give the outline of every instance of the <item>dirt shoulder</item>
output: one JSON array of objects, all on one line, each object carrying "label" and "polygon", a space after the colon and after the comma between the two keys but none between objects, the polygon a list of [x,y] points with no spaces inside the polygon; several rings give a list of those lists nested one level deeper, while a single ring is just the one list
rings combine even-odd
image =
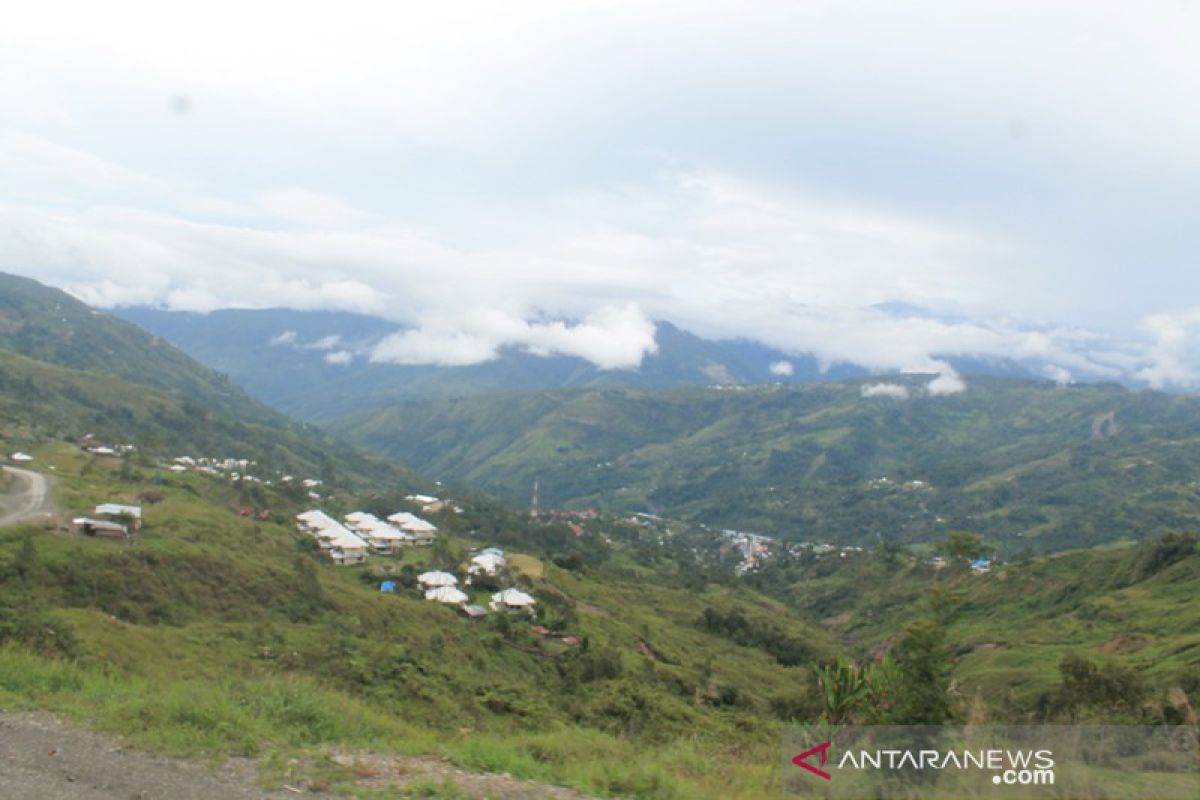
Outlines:
[{"label": "dirt shoulder", "polygon": [[[259,763],[248,759],[230,759],[219,765],[163,756],[132,748],[111,736],[82,729],[43,712],[0,712],[0,796],[8,800],[197,800],[242,799],[273,800],[302,797],[312,800],[332,800],[336,795],[327,792],[328,769],[313,769],[315,758],[291,761],[282,780],[271,781],[278,788],[266,789],[259,782]],[[438,758],[332,751],[318,759],[337,770],[339,784],[385,797],[444,796],[482,800],[586,800],[585,796],[568,789],[529,782],[508,775],[470,773]],[[327,776],[319,781],[313,777],[323,772]]]}]

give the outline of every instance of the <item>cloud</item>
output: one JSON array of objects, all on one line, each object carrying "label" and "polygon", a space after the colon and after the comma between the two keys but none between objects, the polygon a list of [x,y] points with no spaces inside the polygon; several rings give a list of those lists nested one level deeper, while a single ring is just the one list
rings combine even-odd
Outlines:
[{"label": "cloud", "polygon": [[309,227],[342,228],[355,226],[378,221],[376,216],[355,208],[339,197],[298,187],[267,190],[258,195],[258,203],[261,208],[279,220]]},{"label": "cloud", "polygon": [[780,360],[771,363],[768,368],[769,372],[774,375],[785,377],[792,376],[794,372],[794,366],[791,361],[784,360]]},{"label": "cloud", "polygon": [[438,364],[448,366],[460,366],[480,363],[496,358],[502,348],[516,347],[538,355],[565,355],[583,358],[603,369],[637,368],[645,355],[656,351],[655,326],[636,306],[602,308],[588,315],[580,323],[568,324],[561,321],[529,322],[494,310],[480,309],[450,319],[442,318],[431,320],[416,328],[399,332],[385,338],[371,350],[370,359],[377,362],[404,364]]},{"label": "cloud", "polygon": [[1155,314],[1144,320],[1143,327],[1151,339],[1145,363],[1136,370],[1135,376],[1156,388],[1175,387],[1193,387],[1200,383],[1200,306],[1177,312]]},{"label": "cloud", "polygon": [[907,400],[910,396],[910,390],[905,386],[900,384],[890,383],[876,383],[874,384],[863,385],[860,391],[861,396],[865,398],[881,397],[899,400]]},{"label": "cloud", "polygon": [[341,343],[342,337],[337,334],[332,334],[320,338],[309,344],[303,345],[304,349],[321,350],[332,350],[337,347]]},{"label": "cloud", "polygon": [[1058,365],[1049,364],[1044,366],[1043,373],[1055,382],[1057,386],[1064,387],[1070,385],[1074,380],[1070,371]]},{"label": "cloud", "polygon": [[292,330],[285,330],[269,340],[269,344],[273,346],[286,345],[294,345],[297,339],[297,332]]},{"label": "cloud", "polygon": [[348,365],[353,359],[353,353],[346,350],[341,350],[328,353],[323,357],[325,363],[333,365]]},{"label": "cloud", "polygon": [[925,391],[931,396],[939,396],[957,394],[966,390],[967,384],[959,375],[952,371],[948,371],[940,374],[925,385]]}]

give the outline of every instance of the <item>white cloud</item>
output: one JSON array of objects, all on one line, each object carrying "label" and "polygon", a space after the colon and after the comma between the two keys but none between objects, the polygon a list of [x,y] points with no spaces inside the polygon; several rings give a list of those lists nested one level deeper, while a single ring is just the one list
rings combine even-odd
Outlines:
[{"label": "white cloud", "polygon": [[332,352],[326,354],[322,359],[327,363],[333,365],[346,365],[352,362],[353,358],[353,353],[346,350],[341,350]]},{"label": "white cloud", "polygon": [[768,368],[769,372],[774,375],[785,377],[794,375],[794,366],[791,361],[784,360],[780,360],[771,363]]},{"label": "white cloud", "polygon": [[635,306],[601,308],[576,324],[567,324],[560,321],[531,322],[493,310],[481,309],[447,318],[430,319],[417,328],[399,332],[384,339],[374,347],[370,355],[371,361],[404,364],[430,363],[451,366],[475,364],[494,359],[502,348],[517,347],[539,355],[568,355],[583,358],[604,369],[637,368],[646,354],[656,352],[654,324]]},{"label": "white cloud", "polygon": [[[790,354],[814,353],[824,366],[849,361],[877,369],[941,375],[938,392],[958,386],[943,360],[962,355],[1047,361],[1078,377],[1136,375],[1157,387],[1200,383],[1194,326],[1184,314],[1150,316],[1135,342],[1135,322],[1200,286],[1200,271],[1189,270],[1200,240],[1186,212],[1200,180],[1200,116],[1188,101],[1200,63],[1196,4],[1147,9],[1079,2],[979,4],[765,1],[749,15],[728,4],[605,2],[457,2],[389,7],[349,0],[336,15],[313,5],[217,1],[187,10],[125,0],[97,5],[46,1],[7,13],[0,38],[0,265],[52,282],[97,305],[148,303],[183,309],[284,306],[378,313],[409,327],[375,355],[416,363],[476,363],[507,347],[579,355],[605,367],[634,365],[652,347],[647,320],[667,319],[703,335],[757,338]],[[1042,319],[1105,320],[1126,337],[1117,343],[1076,326],[1029,322]],[[873,306],[901,300],[933,311],[900,318]],[[192,97],[189,114],[170,113],[170,99]]]},{"label": "white cloud", "polygon": [[1069,385],[1074,381],[1070,371],[1058,365],[1048,364],[1043,369],[1043,373],[1055,382],[1060,387],[1064,387]]},{"label": "white cloud", "polygon": [[937,396],[957,394],[963,392],[967,387],[966,383],[959,375],[952,371],[947,371],[940,374],[926,384],[925,391],[931,396]]},{"label": "white cloud", "polygon": [[332,350],[340,345],[342,336],[336,334],[332,334],[320,338],[309,344],[302,346],[306,349],[321,350]]},{"label": "white cloud", "polygon": [[285,330],[269,340],[269,344],[273,346],[286,345],[291,345],[295,343],[297,339],[297,332],[292,330]]},{"label": "white cloud", "polygon": [[1136,377],[1157,388],[1173,387],[1193,387],[1200,384],[1200,307],[1194,307],[1180,312],[1155,314],[1145,319],[1144,326],[1151,339],[1146,363],[1137,368]]},{"label": "white cloud", "polygon": [[297,187],[268,190],[258,195],[258,202],[261,208],[280,220],[311,227],[338,228],[350,227],[378,221],[376,216],[353,208],[349,203],[338,197]]},{"label": "white cloud", "polygon": [[905,386],[900,384],[890,383],[876,383],[874,384],[863,385],[860,391],[862,397],[866,398],[881,397],[899,400],[907,400],[910,396],[910,390]]}]

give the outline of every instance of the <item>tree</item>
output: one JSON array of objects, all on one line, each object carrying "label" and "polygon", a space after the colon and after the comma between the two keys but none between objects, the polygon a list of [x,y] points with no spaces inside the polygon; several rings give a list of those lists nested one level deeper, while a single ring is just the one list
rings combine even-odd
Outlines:
[{"label": "tree", "polygon": [[944,626],[936,620],[925,619],[915,622],[906,629],[905,635],[892,651],[895,667],[894,704],[891,721],[897,724],[916,725],[941,725],[953,718],[953,702],[950,691],[952,658]]},{"label": "tree", "polygon": [[822,715],[825,721],[835,725],[844,723],[863,703],[871,695],[866,667],[859,667],[843,656],[833,665],[814,665],[822,706]]},{"label": "tree", "polygon": [[955,561],[971,561],[979,558],[987,553],[988,549],[979,535],[967,532],[957,531],[950,531],[945,541],[939,543],[938,549],[949,559]]}]

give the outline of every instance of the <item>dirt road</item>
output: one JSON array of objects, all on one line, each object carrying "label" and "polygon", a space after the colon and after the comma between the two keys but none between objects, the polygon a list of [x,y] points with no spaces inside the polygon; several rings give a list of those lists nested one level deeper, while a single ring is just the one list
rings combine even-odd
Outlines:
[{"label": "dirt road", "polygon": [[[0,798],[7,800],[281,800],[300,797],[310,800],[334,800],[334,796],[313,782],[307,759],[296,763],[294,774],[284,777],[282,788],[264,789],[258,780],[258,764],[249,759],[230,759],[218,765],[163,756],[135,749],[111,736],[81,729],[43,712],[0,712]],[[460,770],[442,759],[333,751],[324,756],[343,769],[357,790],[375,791],[384,796],[454,797],[475,800],[588,800],[570,789],[529,782],[508,775],[476,773]]]},{"label": "dirt road", "polygon": [[53,515],[55,511],[52,500],[52,479],[40,473],[9,466],[1,468],[14,477],[13,491],[0,496],[0,526],[16,524],[22,522],[45,519]]},{"label": "dirt road", "polygon": [[[105,736],[69,726],[50,715],[41,713],[0,713],[0,796],[10,800],[159,800],[216,800],[220,798],[295,798],[297,794],[284,790],[269,792],[255,786],[253,765],[248,762],[234,762],[218,772],[201,764],[153,755],[123,747],[120,742]],[[305,792],[305,796],[316,799],[329,796]]]}]

